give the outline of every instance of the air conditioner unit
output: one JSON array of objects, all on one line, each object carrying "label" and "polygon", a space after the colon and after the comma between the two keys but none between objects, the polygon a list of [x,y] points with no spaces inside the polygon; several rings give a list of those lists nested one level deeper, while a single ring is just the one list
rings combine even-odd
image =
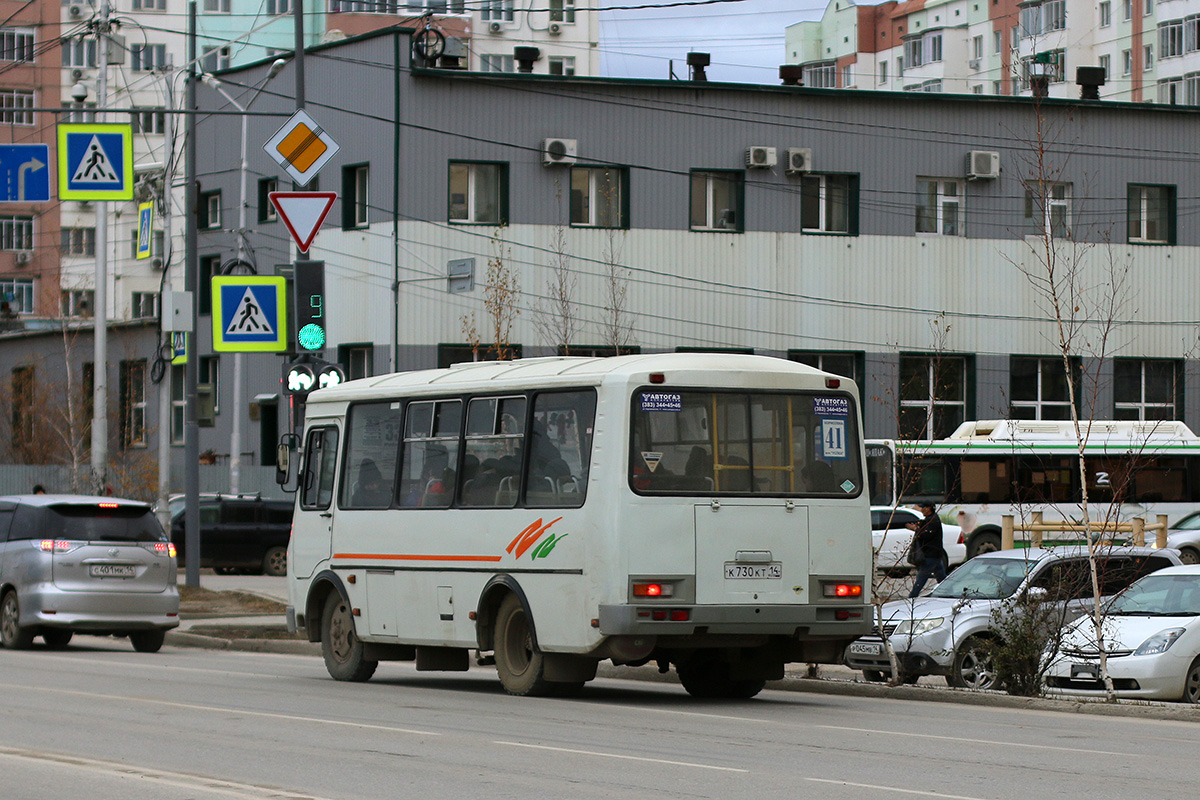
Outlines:
[{"label": "air conditioner unit", "polygon": [[551,23],[548,28],[548,33],[551,35],[560,35],[562,32],[562,24],[555,22],[557,23]]},{"label": "air conditioner unit", "polygon": [[490,23],[488,28],[490,33],[494,34],[498,34],[503,32],[504,29],[503,24],[497,21],[494,21]]},{"label": "air conditioner unit", "polygon": [[19,251],[15,253],[15,263],[19,265],[24,265],[29,264],[32,260],[32,252],[28,251]]},{"label": "air conditioner unit", "polygon": [[792,175],[811,172],[813,168],[812,163],[813,153],[812,148],[792,147],[786,149],[787,159],[785,173]]},{"label": "air conditioner unit", "polygon": [[577,141],[572,139],[547,138],[542,141],[541,148],[544,166],[568,165],[576,163]]},{"label": "air conditioner unit", "polygon": [[151,267],[156,270],[160,270],[164,269],[165,264],[163,259],[160,257],[154,257],[151,261]]},{"label": "air conditioner unit", "polygon": [[84,6],[77,4],[68,5],[68,17],[72,19],[80,19],[84,14]]},{"label": "air conditioner unit", "polygon": [[978,70],[980,66],[980,59],[976,58],[968,60],[970,70]]},{"label": "air conditioner unit", "polygon": [[967,176],[969,180],[995,179],[999,177],[1000,167],[1000,156],[998,152],[992,151],[969,151],[967,158]]},{"label": "air conditioner unit", "polygon": [[777,149],[773,147],[759,146],[750,146],[745,153],[745,163],[748,168],[769,168],[774,167],[777,163]]},{"label": "air conditioner unit", "polygon": [[76,82],[82,80],[84,76],[84,70],[82,69],[76,68],[71,70],[71,79]]}]

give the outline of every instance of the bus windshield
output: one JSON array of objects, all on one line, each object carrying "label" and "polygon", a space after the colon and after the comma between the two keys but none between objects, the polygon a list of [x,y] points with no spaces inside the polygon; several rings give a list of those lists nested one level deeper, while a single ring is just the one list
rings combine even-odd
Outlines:
[{"label": "bus windshield", "polygon": [[861,453],[854,400],[849,395],[829,393],[755,393],[695,390],[679,391],[657,388],[634,391],[631,424],[630,485],[641,494],[749,494],[856,497],[862,492]]}]

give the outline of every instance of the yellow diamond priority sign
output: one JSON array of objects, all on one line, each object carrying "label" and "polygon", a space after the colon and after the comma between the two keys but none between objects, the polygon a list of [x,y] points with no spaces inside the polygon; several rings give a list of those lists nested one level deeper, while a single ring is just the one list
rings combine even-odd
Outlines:
[{"label": "yellow diamond priority sign", "polygon": [[263,148],[299,185],[307,185],[340,148],[331,137],[312,117],[302,110],[298,110],[268,141]]}]

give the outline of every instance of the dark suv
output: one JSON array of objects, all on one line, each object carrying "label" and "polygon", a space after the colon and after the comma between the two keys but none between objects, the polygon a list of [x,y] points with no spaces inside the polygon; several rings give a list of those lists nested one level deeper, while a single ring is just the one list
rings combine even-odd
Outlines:
[{"label": "dark suv", "polygon": [[[293,503],[289,500],[265,500],[257,496],[202,495],[199,504],[201,532],[201,567],[211,567],[220,574],[245,573],[285,576],[287,572],[287,549],[292,524]],[[184,565],[187,559],[183,498],[173,498],[170,505],[171,519],[171,540],[176,546],[180,566]]]}]

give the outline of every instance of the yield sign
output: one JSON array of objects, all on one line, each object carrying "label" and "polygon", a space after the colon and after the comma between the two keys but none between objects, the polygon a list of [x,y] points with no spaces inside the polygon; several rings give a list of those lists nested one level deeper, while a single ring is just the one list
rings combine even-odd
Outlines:
[{"label": "yield sign", "polygon": [[337,197],[337,192],[312,192],[297,191],[293,192],[270,192],[268,196],[301,252],[306,253]]}]

